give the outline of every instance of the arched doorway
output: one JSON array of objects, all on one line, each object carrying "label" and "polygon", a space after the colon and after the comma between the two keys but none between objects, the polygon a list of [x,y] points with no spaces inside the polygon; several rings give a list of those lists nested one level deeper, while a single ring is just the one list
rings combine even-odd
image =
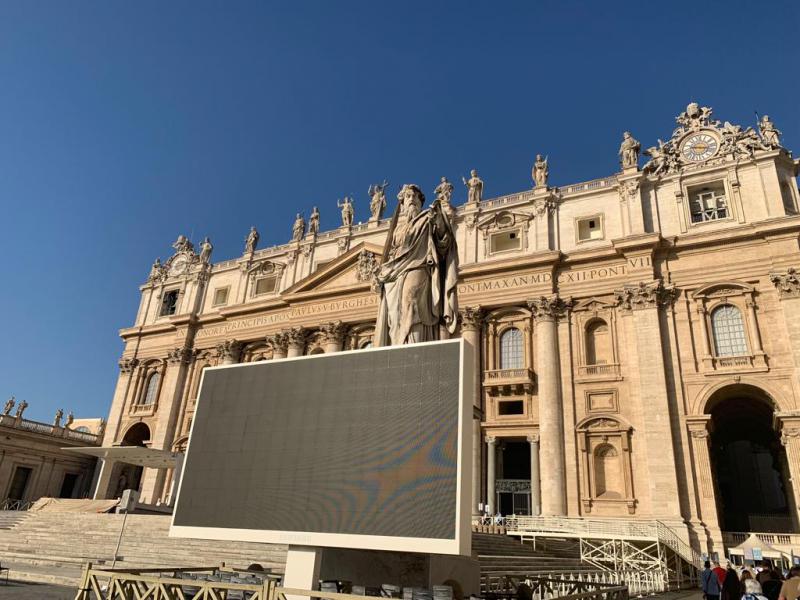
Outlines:
[{"label": "arched doorway", "polygon": [[[144,467],[137,465],[127,464],[123,464],[116,482],[115,497],[119,497],[125,489],[140,490],[141,483]],[[143,447],[150,441],[151,435],[150,429],[148,425],[144,423],[136,423],[129,428],[123,437],[121,446],[139,446]]]},{"label": "arched doorway", "polygon": [[723,531],[742,532],[789,532],[795,529],[790,501],[791,493],[786,454],[774,425],[774,406],[772,400],[760,389],[747,385],[734,385],[722,389],[713,395],[707,404],[706,413],[711,415],[710,456],[716,491],[719,522]]}]

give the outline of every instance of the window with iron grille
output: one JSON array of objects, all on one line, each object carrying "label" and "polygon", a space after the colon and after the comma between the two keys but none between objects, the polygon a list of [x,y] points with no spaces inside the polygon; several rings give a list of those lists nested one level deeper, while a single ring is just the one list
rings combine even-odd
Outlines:
[{"label": "window with iron grille", "polygon": [[524,358],[523,349],[523,333],[518,329],[514,328],[510,328],[501,335],[500,342],[500,369],[516,369],[523,368],[523,362]]},{"label": "window with iron grille", "polygon": [[724,305],[715,309],[711,316],[713,337],[717,356],[735,356],[746,355],[748,351],[743,320],[739,309],[731,305]]}]

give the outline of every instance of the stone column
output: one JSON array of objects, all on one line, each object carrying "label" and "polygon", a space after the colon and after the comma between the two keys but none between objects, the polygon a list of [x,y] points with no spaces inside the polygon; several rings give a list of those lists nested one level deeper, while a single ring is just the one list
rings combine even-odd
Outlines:
[{"label": "stone column", "polygon": [[757,320],[754,300],[751,292],[746,299],[746,303],[749,327],[752,335],[751,339],[753,347],[752,350],[752,354],[757,355],[763,354],[762,342]]},{"label": "stone column", "polygon": [[306,331],[301,327],[290,328],[286,333],[288,344],[288,350],[287,357],[293,357],[302,356],[305,348],[305,343]]},{"label": "stone column", "polygon": [[473,421],[472,425],[473,445],[472,470],[472,506],[473,516],[480,515],[479,506],[481,499],[481,449],[481,420],[483,415],[481,397],[481,335],[483,312],[479,307],[466,307],[460,312],[461,333],[466,343],[471,346],[473,359],[472,370],[471,393],[473,393]]},{"label": "stone column", "polygon": [[336,321],[322,325],[320,328],[323,334],[324,348],[324,353],[333,353],[341,351],[347,327],[340,321]]},{"label": "stone column", "polygon": [[266,336],[266,344],[272,349],[273,355],[273,359],[279,359],[286,358],[287,354],[288,338],[285,332],[280,332]]},{"label": "stone column", "polygon": [[790,495],[790,503],[793,508],[792,520],[796,529],[800,523],[800,514],[798,510],[800,506],[800,411],[782,412],[775,413],[775,420],[780,430],[781,442],[785,449],[788,467],[791,490]]},{"label": "stone column", "polygon": [[709,441],[712,422],[710,415],[699,415],[686,418],[690,441],[692,461],[694,468],[698,499],[698,515],[708,531],[711,544],[708,549],[709,553],[717,552],[722,556],[723,550],[721,529],[717,509],[715,488],[709,450]]},{"label": "stone column", "polygon": [[221,365],[229,365],[238,363],[241,355],[243,344],[234,339],[222,342],[216,346],[216,350],[221,360]]},{"label": "stone column", "polygon": [[495,514],[498,508],[496,505],[495,483],[496,479],[496,438],[491,436],[486,436],[487,452],[487,505],[489,506],[488,513]]},{"label": "stone column", "polygon": [[531,479],[531,515],[536,516],[541,514],[541,488],[539,458],[539,449],[540,435],[537,433],[528,435],[527,439],[530,445]]},{"label": "stone column", "polygon": [[535,320],[537,343],[537,357],[536,374],[538,381],[539,421],[539,433],[541,440],[541,479],[547,483],[541,494],[541,513],[546,516],[555,516],[566,515],[566,465],[564,449],[564,435],[563,412],[560,385],[560,362],[556,320],[568,305],[557,296],[537,298],[528,302]]}]

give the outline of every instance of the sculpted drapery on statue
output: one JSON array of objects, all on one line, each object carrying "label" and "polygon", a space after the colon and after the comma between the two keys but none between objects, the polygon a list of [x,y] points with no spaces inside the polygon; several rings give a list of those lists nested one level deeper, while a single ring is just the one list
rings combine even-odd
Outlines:
[{"label": "sculpted drapery on statue", "polygon": [[458,262],[457,248],[453,230],[438,201],[434,201],[428,209],[422,210],[425,196],[417,185],[405,184],[398,195],[399,203],[391,224],[384,252],[384,260],[375,278],[380,296],[380,303],[373,345],[383,346],[439,340],[439,326],[444,325],[451,334],[456,330],[458,310],[456,289]]}]

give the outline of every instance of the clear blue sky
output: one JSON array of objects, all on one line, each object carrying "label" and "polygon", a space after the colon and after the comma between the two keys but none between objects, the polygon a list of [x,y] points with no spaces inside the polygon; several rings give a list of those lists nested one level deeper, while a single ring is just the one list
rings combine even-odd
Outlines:
[{"label": "clear blue sky", "polygon": [[178,234],[212,237],[215,261],[238,256],[250,225],[259,227],[263,246],[288,241],[295,211],[320,206],[324,229],[338,224],[337,197],[355,194],[357,220],[367,219],[367,185],[388,178],[392,185],[416,181],[429,193],[442,174],[455,181],[477,167],[488,197],[530,188],[530,166],[537,151],[550,156],[551,183],[558,185],[611,175],[617,168],[617,150],[622,130],[630,129],[645,146],[670,135],[675,117],[691,99],[713,107],[717,118],[753,125],[755,110],[769,114],[784,133],[785,145],[800,152],[798,57],[800,2],[496,2],[173,2],[3,2],[0,6],[0,201],[2,205],[1,265],[0,402],[11,393],[30,402],[28,417],[49,421],[58,406],[81,416],[106,416],[118,373],[116,364],[123,348],[116,331],[132,324],[139,298],[138,287],[156,256],[167,257]]}]

